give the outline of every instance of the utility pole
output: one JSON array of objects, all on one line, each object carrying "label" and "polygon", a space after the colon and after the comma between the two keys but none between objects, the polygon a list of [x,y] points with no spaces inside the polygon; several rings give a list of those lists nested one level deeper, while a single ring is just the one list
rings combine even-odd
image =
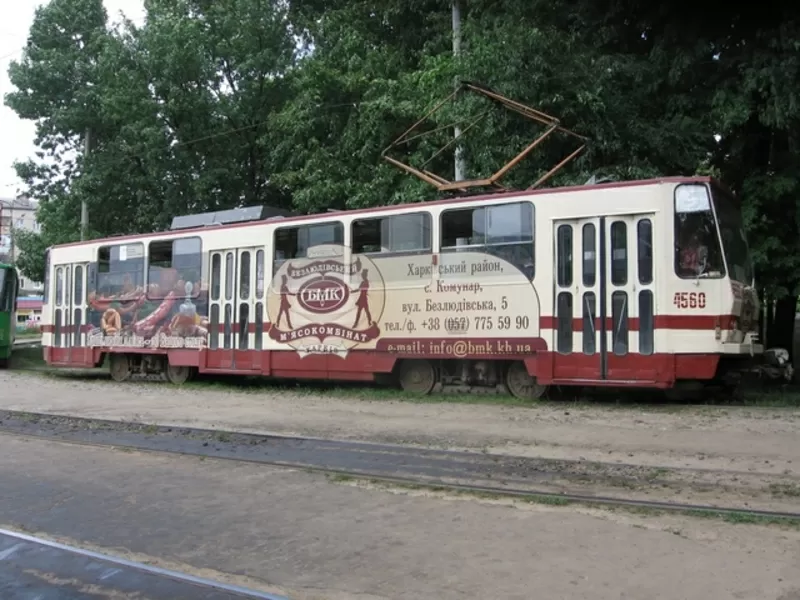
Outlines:
[{"label": "utility pole", "polygon": [[[462,0],[452,0],[452,25],[453,47],[453,56],[456,61],[461,57],[461,4]],[[461,181],[465,179],[465,175],[466,167],[463,155],[463,148],[460,143],[456,143],[455,150],[455,163],[454,167],[455,173],[454,181]],[[457,124],[454,128],[454,137],[457,138],[461,135],[461,129]],[[460,85],[459,77],[456,77],[455,86],[457,90]]]},{"label": "utility pole", "polygon": [[[80,241],[85,240],[88,228],[88,207],[84,196],[81,201]],[[86,163],[90,150],[91,135],[90,128],[87,127],[85,134],[84,145],[84,173],[86,168]]]}]

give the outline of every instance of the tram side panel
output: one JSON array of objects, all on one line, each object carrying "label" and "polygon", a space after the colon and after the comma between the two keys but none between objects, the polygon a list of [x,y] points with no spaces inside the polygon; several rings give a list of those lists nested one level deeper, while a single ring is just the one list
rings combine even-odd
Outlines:
[{"label": "tram side panel", "polygon": [[288,261],[275,273],[267,300],[269,327],[267,349],[277,353],[292,353],[278,359],[283,369],[292,369],[296,376],[303,376],[309,356],[325,354],[329,372],[385,372],[393,369],[395,362],[404,360],[447,361],[496,361],[523,360],[546,348],[539,331],[539,301],[530,279],[532,273],[495,255],[468,249],[464,251],[384,256],[377,254],[357,254],[344,258],[319,258]]}]

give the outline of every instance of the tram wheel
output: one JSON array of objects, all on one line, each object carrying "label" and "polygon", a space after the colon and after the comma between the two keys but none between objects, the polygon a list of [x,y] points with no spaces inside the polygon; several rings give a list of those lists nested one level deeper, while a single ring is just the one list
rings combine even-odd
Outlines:
[{"label": "tram wheel", "polygon": [[0,358],[0,369],[6,369],[9,367],[10,359],[8,358]]},{"label": "tram wheel", "polygon": [[436,383],[436,373],[432,364],[426,360],[410,360],[401,362],[399,373],[399,381],[403,390],[407,392],[422,395],[426,395],[430,393]]},{"label": "tram wheel", "polygon": [[167,364],[165,371],[165,374],[168,381],[173,384],[180,385],[185,383],[192,377],[192,368],[187,366],[178,366]]},{"label": "tram wheel", "polygon": [[542,397],[547,390],[547,386],[538,384],[535,377],[529,375],[523,362],[514,362],[509,367],[506,373],[505,383],[510,393],[517,398],[525,400],[536,400]]},{"label": "tram wheel", "polygon": [[128,356],[124,354],[115,354],[110,354],[109,359],[110,367],[109,369],[112,379],[117,382],[123,382],[129,379],[132,375],[130,360]]}]

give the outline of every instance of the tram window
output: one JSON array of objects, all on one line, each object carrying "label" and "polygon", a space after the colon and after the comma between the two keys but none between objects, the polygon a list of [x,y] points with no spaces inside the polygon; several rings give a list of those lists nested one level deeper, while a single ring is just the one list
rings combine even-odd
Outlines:
[{"label": "tram window", "polygon": [[651,290],[642,290],[639,294],[639,305],[638,309],[639,319],[639,353],[643,355],[649,355],[653,354],[654,348],[654,317],[653,294]]},{"label": "tram window", "polygon": [[573,315],[573,298],[571,293],[567,292],[562,292],[558,294],[557,305],[557,352],[564,354],[568,354],[572,352],[573,335],[572,323]]},{"label": "tram window", "polygon": [[583,353],[587,355],[593,355],[596,351],[596,330],[595,326],[596,312],[596,295],[592,292],[587,292],[583,294],[583,312],[582,316],[583,326]]},{"label": "tram window", "polygon": [[612,323],[613,327],[612,336],[612,345],[614,354],[619,355],[626,355],[628,352],[628,333],[629,329],[628,320],[628,297],[627,293],[621,291],[617,291],[612,294]]},{"label": "tram window", "polygon": [[110,246],[103,246],[98,249],[98,259],[95,291],[106,296],[116,296],[128,294],[144,288],[145,271],[144,246],[141,242]]},{"label": "tram window", "polygon": [[74,274],[74,290],[73,299],[75,305],[83,305],[83,267],[79,265],[75,267]]},{"label": "tram window", "polygon": [[239,350],[248,350],[249,334],[249,304],[245,303],[241,303],[239,309]]},{"label": "tram window", "polygon": [[474,207],[443,211],[441,218],[441,235],[440,244],[442,252],[464,251],[485,252],[506,260],[521,270],[531,280],[534,275],[534,208],[531,202],[515,202],[485,207]]},{"label": "tram window", "polygon": [[[171,291],[175,291],[183,296],[197,297],[201,292],[202,250],[202,243],[200,237],[192,237],[151,242],[148,249],[148,297],[159,299],[165,298]],[[179,281],[185,282],[179,290],[175,289]]]},{"label": "tram window", "polygon": [[221,254],[216,253],[212,256],[211,279],[211,300],[215,301],[219,300],[221,291]]},{"label": "tram window", "polygon": [[596,279],[596,267],[597,263],[596,258],[596,232],[594,224],[588,223],[583,226],[582,231],[582,255],[583,265],[582,269],[583,273],[583,284],[588,287],[594,286]]},{"label": "tram window", "polygon": [[232,345],[232,315],[233,309],[231,304],[226,304],[224,310],[224,321],[223,344],[223,349],[231,349]]},{"label": "tram window", "polygon": [[725,268],[715,221],[707,188],[705,185],[685,184],[675,188],[675,271],[678,276],[685,279],[708,278],[719,278],[725,276]]},{"label": "tram window", "polygon": [[325,244],[344,244],[344,227],[339,221],[313,225],[307,225],[296,227],[289,227],[277,229],[275,233],[273,266],[276,272],[282,262],[288,259],[305,258],[310,247]]},{"label": "tram window", "polygon": [[256,350],[263,350],[263,335],[264,327],[263,302],[257,302],[255,306],[255,327],[254,346]]},{"label": "tram window", "polygon": [[614,285],[621,286],[627,284],[627,271],[628,267],[627,246],[627,228],[625,222],[620,221],[616,221],[611,224],[610,232],[611,242],[611,280]]},{"label": "tram window", "polygon": [[557,231],[557,277],[558,285],[562,287],[568,287],[572,285],[572,264],[573,260],[572,253],[572,226],[568,225],[560,225]]},{"label": "tram window", "polygon": [[63,267],[57,267],[56,270],[55,293],[55,303],[57,307],[63,305]]},{"label": "tram window", "polygon": [[264,268],[264,251],[259,249],[256,253],[256,299],[262,299],[264,295],[265,282],[264,277],[265,277]]},{"label": "tram window", "polygon": [[363,219],[354,221],[351,228],[353,252],[357,254],[364,253],[390,253],[423,252],[431,250],[431,217],[429,213],[414,213],[378,218]]},{"label": "tram window", "polygon": [[81,346],[82,344],[81,335],[82,337],[82,311],[79,307],[74,309],[73,326],[73,346]]},{"label": "tram window", "polygon": [[233,296],[233,292],[234,260],[234,256],[232,252],[227,252],[225,259],[225,300],[231,300]]},{"label": "tram window", "polygon": [[212,351],[218,349],[219,345],[219,336],[220,314],[220,308],[219,304],[212,304],[210,309],[209,330],[211,334],[209,343],[209,347]]},{"label": "tram window", "polygon": [[55,312],[54,326],[55,342],[55,346],[61,346],[61,324],[62,310],[58,308]]},{"label": "tram window", "polygon": [[64,292],[64,306],[71,306],[72,291],[71,282],[71,267],[67,266],[64,270],[65,275]]},{"label": "tram window", "polygon": [[239,277],[239,299],[243,299],[246,300],[250,298],[250,251],[245,251],[240,254]]},{"label": "tram window", "polygon": [[652,283],[653,279],[653,249],[652,222],[648,219],[641,219],[637,225],[637,250],[638,278],[640,283],[646,285]]}]

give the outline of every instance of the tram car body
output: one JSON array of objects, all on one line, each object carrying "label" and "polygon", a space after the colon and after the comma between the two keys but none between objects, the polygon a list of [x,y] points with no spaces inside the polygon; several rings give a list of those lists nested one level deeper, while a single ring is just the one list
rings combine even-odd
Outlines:
[{"label": "tram car body", "polygon": [[16,331],[16,317],[17,299],[19,291],[19,282],[15,268],[11,265],[0,263],[0,369],[8,366],[12,354]]},{"label": "tram car body", "polygon": [[404,389],[427,394],[439,386],[504,387],[520,397],[538,397],[549,385],[673,387],[682,382],[710,382],[743,370],[765,351],[757,338],[759,308],[749,250],[735,199],[712,179],[674,178],[515,192],[305,216],[278,216],[218,224],[211,214],[168,231],[53,246],[48,252],[46,294],[42,317],[44,357],[50,366],[97,367],[108,361],[115,380],[146,372],[180,383],[196,372],[320,380],[398,381]]}]

